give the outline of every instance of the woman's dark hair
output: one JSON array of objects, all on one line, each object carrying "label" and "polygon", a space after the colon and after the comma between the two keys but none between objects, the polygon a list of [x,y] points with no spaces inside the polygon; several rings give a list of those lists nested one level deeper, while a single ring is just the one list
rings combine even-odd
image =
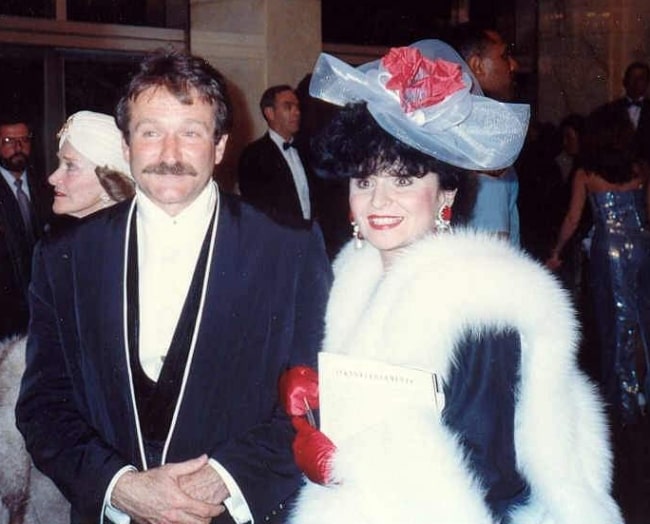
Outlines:
[{"label": "woman's dark hair", "polygon": [[624,184],[633,178],[633,165],[638,159],[634,137],[634,128],[625,114],[608,106],[603,106],[593,112],[587,117],[581,139],[581,159],[586,170],[596,173],[610,183],[615,184]]},{"label": "woman's dark hair", "polygon": [[132,197],[135,193],[135,185],[134,181],[120,171],[111,169],[106,166],[97,166],[95,172],[101,185],[111,199],[118,203]]},{"label": "woman's dark hair", "polygon": [[436,173],[440,187],[445,190],[457,190],[454,206],[453,223],[462,223],[469,218],[474,204],[476,189],[476,178],[466,170],[452,166],[405,144],[381,128],[368,111],[365,103],[354,103],[341,108],[330,122],[311,142],[312,167],[320,177],[333,179],[364,178],[383,170],[399,177],[422,177],[429,173]]},{"label": "woman's dark hair", "polygon": [[183,104],[192,104],[193,90],[198,94],[199,99],[212,105],[214,110],[215,124],[215,143],[232,128],[232,108],[224,77],[204,59],[172,49],[165,48],[154,51],[141,62],[139,72],[132,78],[116,107],[116,124],[122,132],[127,143],[130,141],[129,126],[131,116],[130,111],[130,103],[136,100],[140,94],[151,88],[164,88]]}]

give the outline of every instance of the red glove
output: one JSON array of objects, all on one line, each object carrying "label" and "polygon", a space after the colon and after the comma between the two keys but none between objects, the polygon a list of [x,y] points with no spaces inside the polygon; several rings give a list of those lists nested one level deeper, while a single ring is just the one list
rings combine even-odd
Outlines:
[{"label": "red glove", "polygon": [[286,412],[290,416],[300,416],[304,415],[311,409],[316,409],[319,407],[318,378],[316,371],[309,367],[305,366],[296,366],[289,369],[282,374],[279,380],[279,399]]},{"label": "red glove", "polygon": [[292,419],[292,423],[297,432],[296,438],[293,443],[293,452],[296,463],[301,470],[311,481],[321,484],[328,484],[332,482],[331,461],[336,447],[328,437],[316,428],[311,426],[304,418],[295,416]]}]

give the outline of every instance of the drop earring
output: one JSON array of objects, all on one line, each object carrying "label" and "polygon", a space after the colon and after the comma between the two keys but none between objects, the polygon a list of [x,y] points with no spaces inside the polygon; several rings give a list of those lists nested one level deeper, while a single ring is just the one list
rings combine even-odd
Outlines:
[{"label": "drop earring", "polygon": [[352,231],[352,235],[354,239],[354,245],[356,249],[361,249],[363,246],[363,240],[364,238],[360,231],[359,225],[353,220],[351,221]]},{"label": "drop earring", "polygon": [[435,228],[437,232],[447,232],[451,231],[452,207],[445,203],[438,209],[437,215],[435,221]]}]

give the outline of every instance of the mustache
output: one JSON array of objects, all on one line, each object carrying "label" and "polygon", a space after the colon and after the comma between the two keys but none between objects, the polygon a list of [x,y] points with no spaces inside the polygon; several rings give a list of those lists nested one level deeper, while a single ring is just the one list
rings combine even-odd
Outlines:
[{"label": "mustache", "polygon": [[9,161],[12,162],[21,164],[25,163],[26,164],[29,159],[28,159],[26,154],[24,153],[15,153],[9,157]]},{"label": "mustache", "polygon": [[0,157],[0,165],[5,168],[11,170],[18,170],[22,171],[27,167],[29,160],[28,156],[23,153],[16,153],[8,157]]},{"label": "mustache", "polygon": [[147,166],[141,171],[145,174],[170,175],[184,175],[197,176],[197,172],[191,165],[180,162],[178,162],[171,164],[165,162],[161,162],[157,164]]}]

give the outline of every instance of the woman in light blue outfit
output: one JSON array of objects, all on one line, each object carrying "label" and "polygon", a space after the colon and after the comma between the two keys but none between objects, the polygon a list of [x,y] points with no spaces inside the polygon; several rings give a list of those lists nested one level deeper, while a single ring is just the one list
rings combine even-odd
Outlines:
[{"label": "woman in light blue outfit", "polygon": [[638,305],[648,298],[639,294],[649,292],[639,285],[639,272],[650,256],[650,227],[648,221],[648,165],[636,159],[635,152],[630,146],[633,129],[627,120],[604,108],[597,111],[588,118],[584,169],[578,171],[574,180],[571,203],[560,231],[557,243],[548,262],[552,269],[560,265],[559,253],[574,233],[586,202],[589,199],[593,215],[594,227],[590,255],[589,277],[598,336],[601,343],[601,380],[605,397],[616,420],[624,425],[636,423],[650,393],[650,380],[647,373],[648,361],[648,334],[643,331],[650,329],[642,319]]}]

